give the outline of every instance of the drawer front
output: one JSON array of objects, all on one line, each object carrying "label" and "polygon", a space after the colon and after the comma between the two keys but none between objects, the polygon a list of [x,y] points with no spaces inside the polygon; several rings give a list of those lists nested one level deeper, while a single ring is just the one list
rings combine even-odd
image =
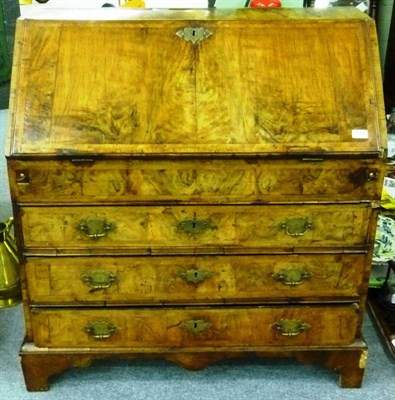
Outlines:
[{"label": "drawer front", "polygon": [[283,301],[294,299],[310,301],[337,299],[355,299],[360,295],[359,290],[364,278],[364,268],[366,261],[364,255],[325,255],[218,256],[196,257],[112,257],[34,258],[27,260],[26,269],[30,300],[34,304],[74,304],[78,303],[101,304],[122,304],[205,303]]},{"label": "drawer front", "polygon": [[97,310],[91,309],[32,309],[32,323],[35,345],[41,347],[92,347],[138,347],[140,350],[145,347],[174,347],[255,346],[275,345],[284,346],[343,345],[352,343],[356,335],[360,318],[355,305],[345,306],[320,307],[316,306],[287,307],[188,309],[120,309],[116,310],[106,309]]},{"label": "drawer front", "polygon": [[369,229],[374,211],[369,204],[351,204],[333,205],[322,205],[262,206],[227,206],[121,207],[25,207],[21,209],[22,229],[25,249],[41,248],[89,250],[94,249],[107,249],[112,252],[124,249],[147,252],[157,251],[190,251],[195,252],[199,249],[212,249],[222,252],[224,248],[236,248],[240,251],[253,247],[279,247],[284,248],[335,246],[362,246],[370,243]]},{"label": "drawer front", "polygon": [[268,201],[328,200],[332,201],[368,199],[379,200],[384,171],[381,160],[327,160],[322,162],[291,160],[204,160],[160,160],[151,161],[137,160],[106,160],[44,161],[36,162],[9,160],[10,184],[15,200],[19,202],[61,203],[124,202],[162,202],[169,201],[198,202],[237,202],[246,203],[259,200]]}]

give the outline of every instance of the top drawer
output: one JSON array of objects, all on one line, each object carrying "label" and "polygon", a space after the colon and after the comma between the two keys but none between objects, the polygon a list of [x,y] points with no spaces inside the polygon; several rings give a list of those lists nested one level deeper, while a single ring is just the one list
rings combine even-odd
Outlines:
[{"label": "top drawer", "polygon": [[160,160],[119,159],[107,160],[72,159],[57,161],[53,160],[27,161],[9,160],[9,178],[13,199],[20,203],[62,203],[141,202],[148,203],[181,201],[185,203],[249,203],[260,202],[327,201],[376,200],[380,199],[384,170],[381,160],[295,160],[192,159]]},{"label": "top drawer", "polygon": [[292,205],[236,206],[125,206],[119,207],[111,206],[23,207],[20,212],[23,244],[24,250],[31,254],[37,254],[64,252],[73,254],[114,253],[138,254],[169,253],[209,253],[269,251],[293,252],[316,251],[321,252],[323,247],[338,252],[343,252],[347,247],[354,251],[367,249],[372,240],[372,229],[375,225],[377,211],[368,204],[351,204]]}]

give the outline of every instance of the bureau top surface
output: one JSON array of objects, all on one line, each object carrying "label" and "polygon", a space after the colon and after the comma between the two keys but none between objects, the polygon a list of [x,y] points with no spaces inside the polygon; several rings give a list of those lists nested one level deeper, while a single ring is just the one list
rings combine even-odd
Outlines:
[{"label": "bureau top surface", "polygon": [[374,22],[367,16],[351,8],[340,7],[327,10],[302,9],[258,10],[250,9],[228,10],[96,10],[93,14],[82,11],[73,16],[68,12],[42,15],[38,18],[20,19],[17,23],[7,152],[9,156],[67,155],[237,155],[290,156],[304,154],[326,156],[350,154],[376,157],[383,155],[385,126],[381,85],[381,78]]}]

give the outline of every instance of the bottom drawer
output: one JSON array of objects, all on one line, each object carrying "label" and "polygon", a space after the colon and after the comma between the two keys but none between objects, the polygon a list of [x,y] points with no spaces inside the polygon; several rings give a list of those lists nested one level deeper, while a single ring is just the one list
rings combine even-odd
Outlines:
[{"label": "bottom drawer", "polygon": [[360,319],[357,305],[335,305],[333,306],[281,306],[224,308],[194,308],[182,309],[168,308],[136,309],[127,308],[121,309],[45,309],[37,308],[32,310],[32,324],[35,345],[41,347],[96,347],[132,347],[136,348],[203,347],[222,346],[227,347],[275,346],[316,345],[343,345],[352,343],[357,333]]}]

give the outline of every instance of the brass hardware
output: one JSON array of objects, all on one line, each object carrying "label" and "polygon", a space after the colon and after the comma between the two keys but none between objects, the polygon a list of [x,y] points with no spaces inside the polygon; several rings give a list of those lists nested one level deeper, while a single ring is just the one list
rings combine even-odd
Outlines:
[{"label": "brass hardware", "polygon": [[17,184],[28,184],[29,182],[29,175],[28,171],[16,171],[16,180]]},{"label": "brass hardware", "polygon": [[309,229],[313,229],[314,228],[314,224],[313,222],[309,222],[307,218],[299,217],[295,217],[297,218],[291,218],[289,219],[285,222],[280,225],[281,229],[285,229],[285,233],[290,236],[301,236],[305,235],[308,231]]},{"label": "brass hardware", "polygon": [[15,305],[21,302],[22,298],[21,292],[19,270],[19,264],[15,239],[10,230],[13,224],[13,219],[11,216],[8,220],[0,223],[0,308],[2,308]]},{"label": "brass hardware", "polygon": [[283,269],[276,273],[272,274],[273,279],[277,281],[281,281],[283,284],[291,286],[296,286],[302,284],[304,280],[309,279],[310,275],[308,271],[304,269],[292,268],[288,268],[290,269]]},{"label": "brass hardware", "polygon": [[200,220],[194,219],[192,220],[185,220],[178,223],[177,228],[191,235],[198,235],[203,233],[210,229],[212,230],[217,229],[217,227],[207,220]]},{"label": "brass hardware", "polygon": [[211,33],[208,29],[201,27],[186,27],[176,32],[177,36],[191,42],[195,44],[202,41],[212,35],[212,31]]},{"label": "brass hardware", "polygon": [[373,169],[371,170],[367,170],[367,176],[366,178],[368,182],[373,182],[378,180],[379,172],[377,169]]},{"label": "brass hardware", "polygon": [[88,238],[98,239],[106,236],[107,232],[114,229],[114,225],[108,222],[104,219],[98,218],[87,218],[79,222],[78,229],[84,232]]},{"label": "brass hardware", "polygon": [[116,275],[110,273],[105,271],[90,271],[81,275],[81,280],[89,286],[91,287],[90,292],[92,292],[109,288],[112,284],[118,280]]},{"label": "brass hardware", "polygon": [[209,322],[202,320],[191,320],[181,323],[180,327],[186,331],[195,335],[201,334],[211,328],[212,324]]},{"label": "brass hardware", "polygon": [[184,272],[181,272],[177,274],[180,277],[187,282],[197,284],[201,283],[210,278],[214,275],[211,271],[209,271],[201,269],[191,269]]},{"label": "brass hardware", "polygon": [[101,340],[107,339],[114,335],[117,331],[117,327],[111,323],[109,323],[105,321],[96,321],[86,325],[85,330],[87,333],[91,335],[94,339]]},{"label": "brass hardware", "polygon": [[302,321],[294,319],[289,320],[287,319],[281,319],[281,320],[273,324],[272,327],[275,331],[279,332],[282,336],[288,336],[286,337],[296,336],[310,328],[310,325]]},{"label": "brass hardware", "polygon": [[363,350],[361,355],[360,357],[359,364],[359,368],[364,369],[366,368],[367,361],[368,355],[368,350]]}]

